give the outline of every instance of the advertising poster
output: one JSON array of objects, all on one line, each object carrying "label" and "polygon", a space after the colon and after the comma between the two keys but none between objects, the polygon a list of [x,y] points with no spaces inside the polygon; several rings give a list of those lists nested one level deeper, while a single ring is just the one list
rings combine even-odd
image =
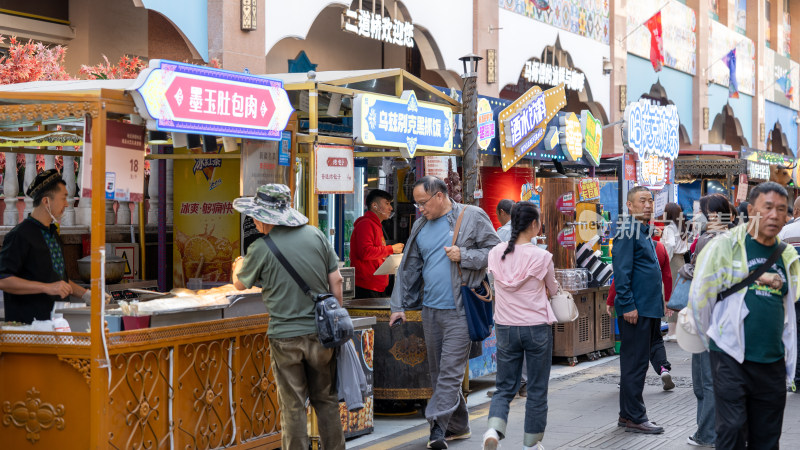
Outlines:
[{"label": "advertising poster", "polygon": [[214,154],[204,154],[202,158],[191,160],[175,160],[174,165],[174,231],[173,254],[173,278],[175,287],[185,287],[191,278],[201,278],[206,282],[218,282],[229,283],[231,279],[231,263],[239,255],[240,215],[232,206],[232,201],[239,196],[240,169],[238,160],[213,158]]}]

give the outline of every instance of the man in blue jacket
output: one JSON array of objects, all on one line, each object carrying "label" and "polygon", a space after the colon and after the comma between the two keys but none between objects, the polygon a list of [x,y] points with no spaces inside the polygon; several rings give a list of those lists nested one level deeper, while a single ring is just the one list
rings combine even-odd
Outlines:
[{"label": "man in blue jacket", "polygon": [[647,188],[639,186],[628,191],[627,202],[629,214],[619,228],[613,242],[613,268],[617,296],[615,302],[617,317],[624,319],[618,322],[621,336],[620,367],[621,372],[620,389],[620,411],[618,425],[626,427],[626,431],[650,434],[664,433],[663,428],[649,421],[643,399],[643,392],[649,360],[654,360],[654,366],[659,366],[665,390],[674,386],[669,375],[670,364],[667,360],[660,328],[661,318],[664,314],[664,304],[661,281],[661,273],[653,241],[650,237],[649,223],[653,212],[653,196]]}]

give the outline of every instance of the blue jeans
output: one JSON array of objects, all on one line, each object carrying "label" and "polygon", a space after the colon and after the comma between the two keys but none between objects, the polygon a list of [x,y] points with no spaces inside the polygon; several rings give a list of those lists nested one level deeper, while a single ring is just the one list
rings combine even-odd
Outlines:
[{"label": "blue jeans", "polygon": [[697,400],[697,422],[698,428],[696,432],[693,436],[694,440],[702,444],[714,444],[716,440],[715,423],[715,410],[714,389],[709,351],[704,352],[692,355],[692,374],[693,390]]},{"label": "blue jeans", "polygon": [[528,376],[523,445],[532,446],[541,441],[545,430],[547,418],[547,398],[548,384],[552,360],[553,339],[551,325],[544,324],[533,326],[516,326],[496,325],[497,349],[497,365],[496,386],[497,390],[492,398],[489,414],[489,427],[495,429],[501,437],[505,437],[510,403],[520,388],[522,365],[525,359]]}]

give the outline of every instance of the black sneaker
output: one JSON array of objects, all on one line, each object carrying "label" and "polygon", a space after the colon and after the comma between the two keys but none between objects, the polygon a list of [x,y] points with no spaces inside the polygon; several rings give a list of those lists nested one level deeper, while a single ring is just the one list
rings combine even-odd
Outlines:
[{"label": "black sneaker", "polygon": [[447,449],[448,447],[447,443],[445,439],[445,432],[439,425],[435,420],[431,427],[430,438],[427,444],[427,448],[432,449]]}]

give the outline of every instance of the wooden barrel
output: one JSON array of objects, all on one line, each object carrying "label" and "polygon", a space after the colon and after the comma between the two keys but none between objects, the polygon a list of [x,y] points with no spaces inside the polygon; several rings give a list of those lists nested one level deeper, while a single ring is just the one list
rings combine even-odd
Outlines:
[{"label": "wooden barrel", "polygon": [[352,317],[376,317],[377,322],[374,326],[374,385],[373,392],[375,400],[404,400],[429,399],[432,394],[431,382],[421,316],[420,311],[406,311],[406,323],[389,328],[390,307],[388,299],[365,299],[347,300],[344,305]]}]

